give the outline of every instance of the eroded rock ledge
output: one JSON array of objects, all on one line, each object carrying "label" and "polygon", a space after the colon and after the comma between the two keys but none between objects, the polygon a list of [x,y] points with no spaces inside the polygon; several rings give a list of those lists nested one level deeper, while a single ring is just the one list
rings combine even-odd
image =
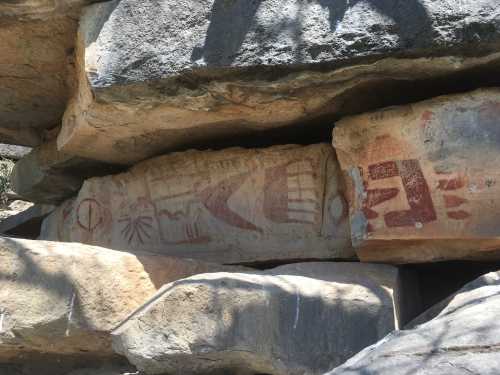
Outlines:
[{"label": "eroded rock ledge", "polygon": [[449,2],[445,8],[440,1],[387,3],[383,6],[375,2],[356,2],[348,5],[344,2],[306,2],[293,0],[256,2],[236,1],[230,3],[212,0],[152,3],[132,0],[123,0],[89,6],[82,17],[78,43],[79,88],[66,113],[57,146],[67,152],[114,163],[130,164],[159,153],[212,143],[228,137],[242,138],[271,129],[303,124],[326,115],[338,115],[346,103],[354,99],[382,103],[383,97],[366,88],[384,84],[430,79],[488,64],[498,64],[500,35],[496,0],[464,3]]}]

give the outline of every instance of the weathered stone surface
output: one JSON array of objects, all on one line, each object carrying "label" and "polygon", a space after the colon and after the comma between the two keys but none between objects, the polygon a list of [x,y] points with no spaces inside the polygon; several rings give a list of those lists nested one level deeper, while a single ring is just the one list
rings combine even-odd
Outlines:
[{"label": "weathered stone surface", "polygon": [[499,51],[500,31],[496,0],[466,1],[461,2],[436,0],[399,2],[395,0],[381,1],[287,0],[255,1],[193,0],[149,2],[137,0],[121,0],[88,6],[82,19],[77,50],[79,87],[65,115],[58,143],[60,149],[83,156],[111,162],[129,164],[163,152],[201,145],[210,145],[222,139],[242,137],[293,124],[302,124],[325,115],[338,114],[355,101],[363,111],[382,101],[384,96],[373,92],[387,92],[390,83],[433,78],[498,61],[498,55],[485,56]]},{"label": "weathered stone surface", "polygon": [[92,354],[96,356],[113,356],[109,332],[131,313],[140,306],[165,283],[203,272],[221,271],[221,266],[158,256],[142,256],[78,244],[68,244],[5,238],[0,238],[0,362],[13,361],[24,353],[38,352],[64,354]]},{"label": "weathered stone surface", "polygon": [[20,213],[28,209],[33,206],[33,203],[19,200],[15,200],[13,201],[9,201],[4,204],[0,206],[0,222],[4,223],[3,222],[10,217],[15,216]]},{"label": "weathered stone surface", "polygon": [[18,160],[29,153],[31,150],[31,148],[22,146],[18,146],[5,144],[0,144],[0,157],[9,159],[14,160]]},{"label": "weathered stone surface", "polygon": [[[17,201],[11,203],[21,202],[23,209],[13,213],[9,216],[0,220],[0,234],[5,235],[30,239],[37,239],[40,234],[43,219],[53,211],[56,207],[52,205],[33,205],[27,202]],[[0,216],[4,215],[6,211],[1,211]],[[29,204],[28,208],[25,204]]]},{"label": "weathered stone surface", "polygon": [[79,12],[82,6],[95,1],[89,0],[11,0],[0,2],[0,85],[2,89],[0,95],[0,142],[32,146],[38,145],[44,137],[44,131],[60,124],[72,86],[71,81],[74,81],[74,51]]},{"label": "weathered stone surface", "polygon": [[372,375],[399,374],[431,375],[446,374],[456,375],[463,374],[471,374],[492,375],[497,374],[500,367],[500,324],[498,317],[500,310],[500,272],[488,274],[472,282],[448,300],[445,306],[439,306],[440,313],[433,319],[412,329],[394,332],[376,344],[367,348],[341,366],[328,373],[328,375],[348,375],[368,374]]},{"label": "weathered stone surface", "polygon": [[58,151],[55,140],[43,144],[35,148],[27,155],[17,162],[11,174],[11,185],[13,190],[24,199],[39,203],[57,204],[74,195],[78,192],[82,185],[85,178],[109,174],[117,171],[117,169],[108,164],[70,155],[66,153]]},{"label": "weathered stone surface", "polygon": [[396,107],[341,120],[334,130],[334,146],[346,177],[350,209],[352,239],[360,258],[365,261],[399,262],[404,263],[463,258],[499,258],[500,237],[499,216],[500,176],[495,165],[500,161],[500,134],[498,130],[500,123],[500,89],[486,89],[464,94],[438,98],[403,107]]},{"label": "weathered stone surface", "polygon": [[202,374],[211,373],[292,375],[299,374],[318,374],[340,364],[363,348],[398,327],[404,318],[399,310],[403,284],[397,269],[392,266],[354,263],[331,263],[325,262],[288,265],[260,273],[217,273],[200,275],[165,285],[145,306],[113,332],[113,347],[140,370],[150,374]]},{"label": "weathered stone surface", "polygon": [[6,143],[34,146],[41,142],[43,130],[59,125],[70,93],[70,89],[67,83],[67,78],[71,71],[71,62],[77,25],[77,21],[68,17],[58,17],[50,20],[39,20],[28,22],[5,23],[0,26],[0,84],[2,90],[0,97],[0,141]]},{"label": "weathered stone surface", "polygon": [[128,173],[87,180],[76,199],[64,203],[44,221],[41,239],[88,243],[118,249],[143,250],[184,257],[197,258],[224,263],[237,263],[291,259],[342,258],[353,256],[348,230],[347,209],[339,184],[338,167],[333,148],[328,143],[303,147],[294,145],[277,146],[266,149],[244,149],[236,148],[219,151],[191,151],[162,156],[136,165]]}]

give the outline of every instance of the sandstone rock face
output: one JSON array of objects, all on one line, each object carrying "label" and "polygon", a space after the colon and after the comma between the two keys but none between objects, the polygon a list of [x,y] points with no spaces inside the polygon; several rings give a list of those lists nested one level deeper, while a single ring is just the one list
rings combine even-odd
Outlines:
[{"label": "sandstone rock face", "polygon": [[0,97],[0,142],[32,146],[38,145],[41,141],[45,130],[59,126],[70,94],[74,77],[74,51],[79,11],[84,4],[95,2],[91,0],[12,0],[0,2],[0,86],[2,90]]},{"label": "sandstone rock face", "polygon": [[342,363],[355,353],[398,327],[401,286],[397,269],[390,266],[353,263],[325,263],[289,264],[263,273],[218,273],[199,275],[166,285],[139,311],[113,332],[113,346],[141,371],[150,374],[205,374],[209,373],[293,375],[297,374],[319,374]]},{"label": "sandstone rock face", "polygon": [[339,184],[338,167],[333,148],[326,143],[306,147],[290,145],[261,149],[242,149],[236,148],[219,151],[192,151],[167,155],[138,164],[123,174],[87,180],[76,199],[65,203],[44,221],[41,239],[88,243],[118,249],[143,250],[184,257],[199,258],[222,263],[237,263],[291,259],[342,258],[353,256],[348,231],[347,208]]},{"label": "sandstone rock face", "polygon": [[71,155],[58,151],[55,140],[45,143],[35,148],[27,155],[17,162],[11,174],[11,184],[12,188],[18,195],[27,200],[38,203],[58,204],[77,193],[81,187],[85,178],[95,176],[109,174],[117,170],[110,165]]},{"label": "sandstone rock face", "polygon": [[368,374],[372,375],[399,374],[433,375],[442,374],[471,374],[492,375],[497,374],[500,367],[499,345],[500,325],[498,318],[500,311],[500,274],[496,272],[484,276],[469,284],[456,294],[435,318],[410,330],[394,332],[376,344],[364,350],[341,366],[328,373],[328,375],[349,375]]},{"label": "sandstone rock face", "polygon": [[334,145],[347,180],[350,211],[352,238],[360,259],[367,261],[398,262],[419,262],[470,257],[479,258],[499,258],[500,230],[497,224],[500,188],[500,176],[495,165],[500,158],[498,151],[500,144],[500,89],[486,89],[464,94],[438,98],[408,106],[391,108],[342,120],[334,130]]},{"label": "sandstone rock face", "polygon": [[3,23],[0,28],[0,84],[2,91],[0,98],[0,142],[18,144],[28,146],[34,146],[40,143],[45,129],[49,129],[59,125],[70,93],[67,78],[71,71],[71,63],[77,26],[77,21],[68,17],[58,17],[48,20],[35,20],[28,22]]},{"label": "sandstone rock face", "polygon": [[58,147],[67,152],[114,163],[130,164],[162,152],[203,145],[236,136],[243,137],[314,120],[324,115],[339,114],[353,102],[366,101],[365,107],[375,108],[384,95],[372,95],[371,87],[379,89],[386,83],[413,80],[436,78],[450,73],[499,62],[497,53],[500,40],[499,18],[496,0],[468,1],[463,2],[434,0],[398,2],[394,1],[315,1],[287,0],[255,1],[193,0],[150,2],[135,0],[121,0],[87,6],[81,21],[77,51],[79,86],[64,117],[62,130],[58,138]]},{"label": "sandstone rock face", "polygon": [[78,244],[67,244],[4,238],[0,238],[0,362],[14,361],[25,353],[39,352],[61,354],[92,354],[98,357],[114,355],[110,341],[109,332],[132,312],[141,305],[165,283],[202,272],[221,271],[220,266],[157,256],[136,256],[126,253]]}]

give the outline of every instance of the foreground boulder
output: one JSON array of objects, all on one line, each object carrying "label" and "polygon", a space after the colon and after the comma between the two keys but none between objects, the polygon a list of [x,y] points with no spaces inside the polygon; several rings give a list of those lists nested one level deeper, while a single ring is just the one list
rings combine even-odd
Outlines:
[{"label": "foreground boulder", "polygon": [[55,140],[45,143],[35,148],[28,154],[16,163],[14,168],[10,177],[12,190],[24,199],[38,203],[58,204],[77,193],[81,187],[85,178],[96,176],[100,176],[116,172],[117,169],[107,164],[71,155],[58,151]]},{"label": "foreground boulder", "polygon": [[0,362],[14,361],[25,354],[34,352],[64,354],[82,354],[100,356],[113,356],[109,332],[138,307],[142,305],[155,291],[165,283],[199,273],[222,270],[220,266],[157,256],[136,256],[126,253],[78,244],[69,244],[0,238]]},{"label": "foreground boulder", "polygon": [[[251,1],[196,0],[148,2],[138,0],[107,1],[89,6],[81,19],[77,49],[78,88],[64,117],[62,130],[58,138],[58,147],[64,151],[99,160],[127,164],[169,151],[227,140],[256,135],[266,137],[266,131],[307,123],[324,117],[379,107],[388,99],[395,101],[394,90],[410,97],[418,92],[416,81],[442,78],[453,73],[468,71],[478,67],[498,66],[500,34],[497,0],[449,2],[443,7],[441,1],[313,1],[291,0]],[[490,83],[497,75],[491,74],[485,78]],[[448,77],[449,82],[456,82],[458,77]],[[435,82],[429,89],[438,89],[439,84]]]},{"label": "foreground boulder", "polygon": [[500,228],[497,224],[500,204],[500,175],[496,166],[500,159],[500,89],[486,89],[463,94],[438,98],[403,107],[395,107],[345,119],[339,122],[334,130],[334,147],[347,180],[352,238],[360,258],[364,261],[399,262],[404,263],[463,258],[500,259]]},{"label": "foreground boulder", "polygon": [[498,319],[500,312],[500,272],[488,274],[470,283],[443,304],[438,305],[424,316],[435,318],[412,329],[392,333],[376,344],[364,350],[341,366],[326,375],[351,375],[366,374],[375,375],[398,374],[432,375],[445,374],[469,374],[496,375],[500,366],[500,323]]},{"label": "foreground boulder", "polygon": [[166,285],[141,309],[113,332],[113,346],[140,370],[148,374],[192,374],[223,373],[238,374],[257,373],[278,375],[318,374],[342,363],[352,355],[394,330],[416,311],[418,297],[412,284],[407,284],[396,268],[390,266],[353,263],[305,263],[285,266],[261,273],[217,273],[200,275]]},{"label": "foreground boulder", "polygon": [[65,203],[44,221],[41,239],[87,243],[111,248],[150,251],[164,254],[208,260],[223,263],[244,263],[292,259],[343,258],[355,256],[350,244],[346,205],[339,185],[338,166],[333,148],[328,143],[309,146],[277,146],[266,149],[242,149],[236,148],[219,151],[192,151],[162,156],[139,164],[123,174],[87,180],[76,199]]}]

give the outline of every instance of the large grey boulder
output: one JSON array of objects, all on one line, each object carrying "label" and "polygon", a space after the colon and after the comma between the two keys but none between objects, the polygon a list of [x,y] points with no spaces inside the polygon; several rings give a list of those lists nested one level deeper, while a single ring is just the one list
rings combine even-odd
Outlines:
[{"label": "large grey boulder", "polygon": [[413,284],[405,282],[396,268],[390,266],[353,263],[305,263],[284,266],[262,273],[217,273],[200,275],[166,285],[147,303],[113,333],[114,348],[145,374],[205,374],[209,373],[294,375],[303,374],[319,374],[343,362],[366,346],[376,341],[401,325],[415,312],[418,299]]},{"label": "large grey boulder", "polygon": [[[158,1],[122,0],[89,5],[81,19],[77,49],[78,88],[65,115],[57,146],[67,152],[101,160],[127,164],[164,152],[192,146],[212,144],[222,140],[229,142],[256,134],[266,137],[266,131],[293,126],[351,111],[361,111],[399,100],[401,91],[408,99],[416,96],[416,81],[443,78],[450,74],[499,64],[500,20],[496,0],[446,0],[407,1],[389,0],[266,0],[208,0]],[[394,97],[394,86],[399,87],[398,98]],[[448,82],[457,82],[457,77],[450,77]],[[492,73],[486,80],[494,80],[496,76]],[[435,89],[435,84],[426,88]]]},{"label": "large grey boulder", "polygon": [[[456,294],[427,312],[415,322],[412,329],[394,332],[376,344],[367,348],[341,366],[331,371],[328,375],[355,375],[363,374],[376,375],[397,374],[434,375],[440,374],[461,375],[469,374],[496,375],[500,366],[500,323],[498,317],[500,313],[500,272],[495,272],[483,276],[468,284]],[[416,326],[415,323],[423,322],[427,319],[433,319]]]},{"label": "large grey boulder", "polygon": [[157,291],[163,284],[199,273],[225,270],[221,266],[158,256],[137,255],[79,244],[60,243],[14,239],[2,237],[0,241],[0,363],[14,361],[30,353],[49,353],[65,355],[83,355],[99,357],[113,356],[109,332]]}]

